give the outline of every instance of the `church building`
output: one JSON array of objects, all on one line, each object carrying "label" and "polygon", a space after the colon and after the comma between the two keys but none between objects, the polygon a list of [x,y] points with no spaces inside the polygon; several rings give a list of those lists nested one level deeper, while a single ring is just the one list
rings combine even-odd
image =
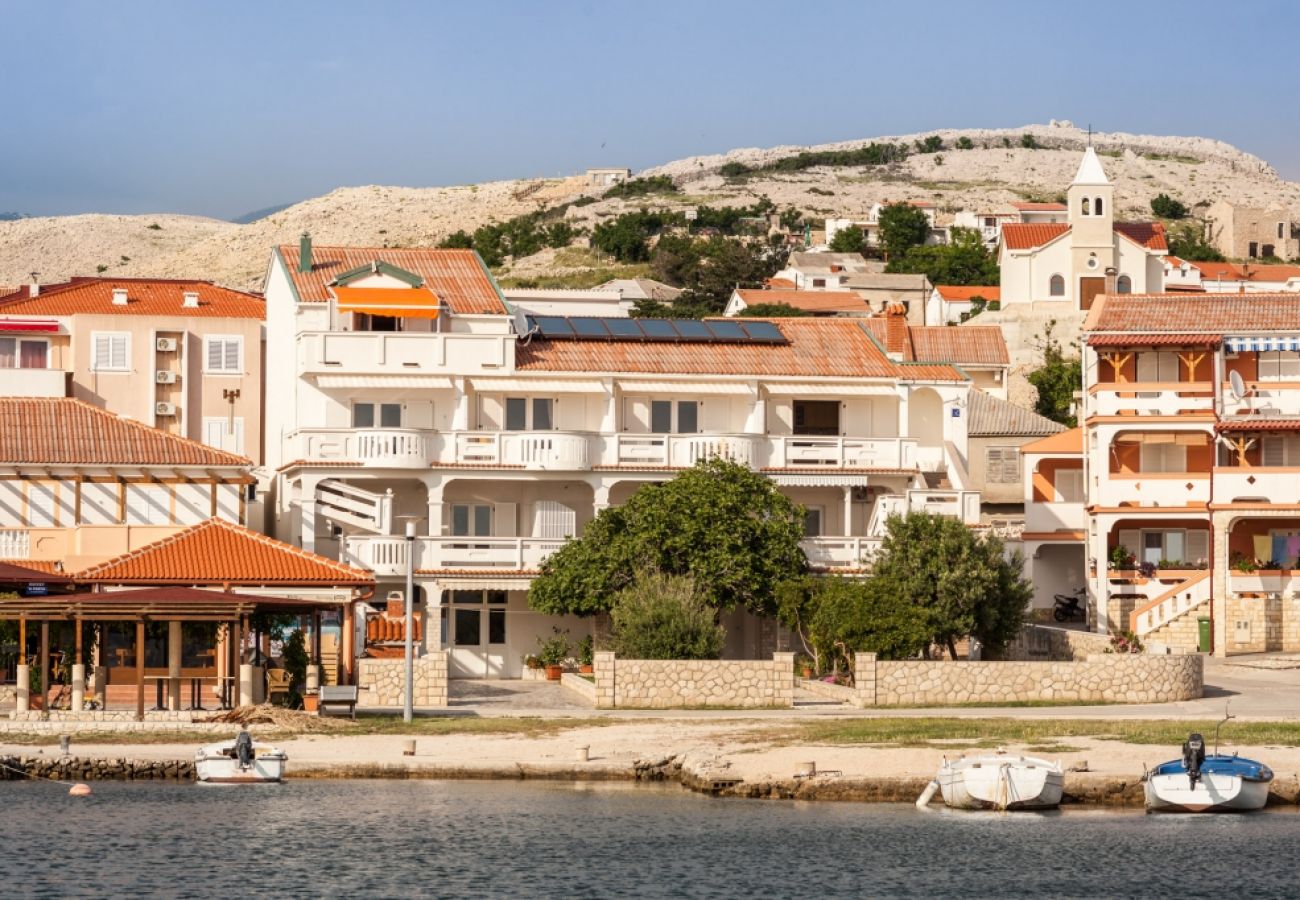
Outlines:
[{"label": "church building", "polygon": [[1094,149],[1089,145],[1069,190],[1067,222],[1003,224],[998,253],[1001,273],[1001,305],[1046,301],[1068,303],[1074,311],[1088,310],[1096,297],[1103,293],[1156,293],[1164,290],[1163,258],[1168,251],[1163,224],[1156,222],[1127,223],[1114,221],[1114,187],[1109,181]]}]

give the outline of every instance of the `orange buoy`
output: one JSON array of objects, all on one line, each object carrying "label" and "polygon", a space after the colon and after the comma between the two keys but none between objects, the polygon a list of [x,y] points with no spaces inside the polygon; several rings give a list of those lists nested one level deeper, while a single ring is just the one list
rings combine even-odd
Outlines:
[{"label": "orange buoy", "polygon": [[91,787],[87,784],[83,783],[79,783],[72,785],[68,795],[78,797],[90,796],[92,793]]}]

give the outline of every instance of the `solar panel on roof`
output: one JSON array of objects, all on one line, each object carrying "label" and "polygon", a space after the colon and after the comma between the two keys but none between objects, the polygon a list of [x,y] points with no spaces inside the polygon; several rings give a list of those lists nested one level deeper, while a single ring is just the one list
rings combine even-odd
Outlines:
[{"label": "solar panel on roof", "polygon": [[566,337],[574,337],[574,332],[568,318],[557,316],[536,316],[534,321],[538,328],[541,336],[545,338]]},{"label": "solar panel on roof", "polygon": [[646,337],[659,340],[674,340],[678,339],[678,333],[670,320],[649,318],[638,320]]},{"label": "solar panel on roof", "polygon": [[676,319],[671,321],[681,337],[688,340],[710,340],[714,337],[707,325],[701,321],[690,319]]},{"label": "solar panel on roof", "polygon": [[595,317],[573,317],[569,321],[574,333],[581,338],[608,338],[610,334],[606,327],[605,320]]},{"label": "solar panel on roof", "polygon": [[749,321],[741,324],[752,340],[759,342],[778,343],[786,342],[785,336],[776,325],[770,322],[758,321]]},{"label": "solar panel on roof", "polygon": [[747,341],[749,337],[739,323],[728,321],[711,321],[705,323],[716,339],[724,341]]},{"label": "solar panel on roof", "polygon": [[605,325],[611,335],[616,338],[623,338],[642,339],[645,335],[639,320],[628,318],[610,318],[603,321]]}]

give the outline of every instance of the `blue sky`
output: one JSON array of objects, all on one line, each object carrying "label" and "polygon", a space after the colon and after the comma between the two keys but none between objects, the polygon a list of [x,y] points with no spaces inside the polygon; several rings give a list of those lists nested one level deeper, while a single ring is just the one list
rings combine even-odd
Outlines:
[{"label": "blue sky", "polygon": [[576,172],[593,165],[644,167],[681,157],[748,146],[814,143],[946,127],[1001,127],[1062,118],[1108,131],[1201,135],[1225,140],[1268,160],[1286,177],[1300,179],[1300,118],[1287,74],[1300,24],[1300,4],[1288,0],[1224,3],[1038,2],[820,2],[543,2],[318,2],[0,0],[0,20],[7,38],[0,106],[9,135],[0,145],[0,209],[36,214],[177,212],[227,217],[357,184],[434,185]]}]

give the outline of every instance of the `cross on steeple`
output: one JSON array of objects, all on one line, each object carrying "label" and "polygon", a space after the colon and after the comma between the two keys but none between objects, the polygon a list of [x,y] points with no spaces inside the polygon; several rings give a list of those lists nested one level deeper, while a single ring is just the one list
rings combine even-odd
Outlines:
[{"label": "cross on steeple", "polygon": [[1090,147],[1092,146],[1092,136],[1093,132],[1090,122],[1087,129],[1087,136],[1088,134],[1087,142],[1087,146]]}]

